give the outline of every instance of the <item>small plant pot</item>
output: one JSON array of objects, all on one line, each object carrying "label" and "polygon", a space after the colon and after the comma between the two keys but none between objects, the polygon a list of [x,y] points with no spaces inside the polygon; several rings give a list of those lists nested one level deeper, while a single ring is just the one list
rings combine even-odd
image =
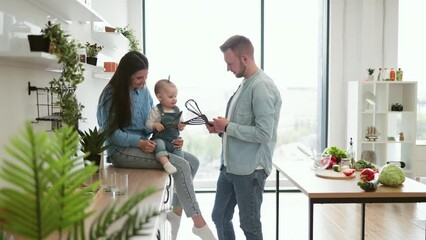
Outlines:
[{"label": "small plant pot", "polygon": [[105,32],[115,32],[116,30],[116,28],[105,26]]},{"label": "small plant pot", "polygon": [[37,52],[44,52],[49,53],[50,43],[50,39],[42,37],[44,36],[42,35],[28,35],[28,38],[30,47],[30,51]]},{"label": "small plant pot", "polygon": [[97,57],[86,57],[86,63],[92,65],[96,66],[97,64]]},{"label": "small plant pot", "polygon": [[85,160],[87,161],[94,162],[95,165],[99,167],[101,162],[101,157],[103,156],[99,155],[90,155],[86,157]]}]

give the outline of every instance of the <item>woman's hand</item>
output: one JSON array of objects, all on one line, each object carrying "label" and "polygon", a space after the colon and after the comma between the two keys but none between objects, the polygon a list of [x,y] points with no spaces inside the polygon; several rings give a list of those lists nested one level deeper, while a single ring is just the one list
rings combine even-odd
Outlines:
[{"label": "woman's hand", "polygon": [[184,140],[180,137],[178,138],[173,140],[172,143],[174,146],[176,150],[182,150]]},{"label": "woman's hand", "polygon": [[155,141],[151,140],[140,140],[139,143],[139,147],[142,151],[146,153],[150,153],[154,152],[156,145]]}]

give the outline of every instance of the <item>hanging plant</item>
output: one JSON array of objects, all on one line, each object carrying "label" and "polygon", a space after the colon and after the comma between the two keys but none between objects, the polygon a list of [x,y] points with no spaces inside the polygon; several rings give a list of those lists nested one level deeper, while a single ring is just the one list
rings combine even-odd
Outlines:
[{"label": "hanging plant", "polygon": [[116,32],[123,34],[129,41],[129,50],[134,51],[140,51],[141,49],[140,50],[139,40],[136,38],[134,30],[129,27],[129,25],[128,25],[123,28],[121,27],[116,27]]},{"label": "hanging plant", "polygon": [[70,35],[65,32],[59,23],[53,23],[52,21],[48,21],[44,29],[41,31],[45,37],[49,38],[51,42],[51,50],[52,54],[56,55],[62,70],[59,78],[55,78],[49,82],[53,93],[57,95],[57,105],[61,111],[61,123],[73,126],[77,128],[78,122],[82,117],[81,112],[84,107],[77,99],[75,93],[78,84],[82,83],[84,80],[84,71],[83,64],[80,62],[78,50],[84,47],[74,39],[71,38]]}]

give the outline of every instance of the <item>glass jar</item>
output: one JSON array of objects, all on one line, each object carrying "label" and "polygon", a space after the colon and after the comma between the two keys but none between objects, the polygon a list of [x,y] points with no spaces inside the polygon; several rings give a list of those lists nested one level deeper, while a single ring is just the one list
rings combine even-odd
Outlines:
[{"label": "glass jar", "polygon": [[340,161],[341,169],[342,171],[346,169],[348,169],[353,168],[350,166],[352,166],[350,158],[341,158],[341,163]]}]

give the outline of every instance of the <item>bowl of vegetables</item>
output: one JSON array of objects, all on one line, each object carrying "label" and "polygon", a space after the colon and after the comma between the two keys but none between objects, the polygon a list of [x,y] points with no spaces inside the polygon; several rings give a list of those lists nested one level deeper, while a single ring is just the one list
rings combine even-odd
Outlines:
[{"label": "bowl of vegetables", "polygon": [[331,159],[331,155],[330,155],[326,153],[316,153],[311,156],[311,158],[314,160],[313,169],[317,170],[321,170],[325,169],[329,166]]}]

